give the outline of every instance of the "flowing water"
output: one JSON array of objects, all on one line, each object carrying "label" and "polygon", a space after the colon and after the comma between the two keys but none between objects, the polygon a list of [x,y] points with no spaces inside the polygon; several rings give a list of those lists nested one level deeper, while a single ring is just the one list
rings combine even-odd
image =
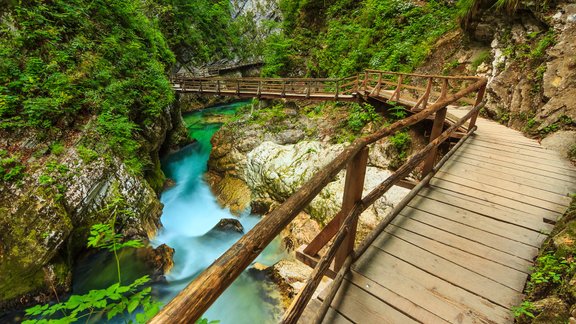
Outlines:
[{"label": "flowing water", "polygon": [[[173,269],[166,275],[167,283],[154,284],[153,295],[165,305],[195,277],[240,238],[242,234],[233,232],[208,232],[223,218],[238,218],[218,204],[204,178],[211,149],[210,139],[221,126],[223,121],[230,118],[238,108],[246,104],[246,101],[209,108],[183,116],[190,136],[197,141],[163,159],[162,166],[166,176],[174,180],[175,185],[161,194],[161,200],[164,205],[162,220],[163,227],[152,241],[153,246],[165,244],[175,249]],[[281,317],[280,296],[276,286],[261,272],[248,270],[243,273],[218,299],[203,316],[210,320],[220,320],[222,324],[233,323],[277,323]],[[92,289],[100,289],[116,282],[117,278],[115,259],[110,253],[99,252],[88,256],[79,262],[75,270],[73,294],[83,294]],[[124,283],[132,282],[149,271],[144,263],[138,260],[134,255],[134,249],[121,250],[119,255],[122,271],[122,279]],[[270,266],[286,256],[277,238],[263,252],[255,262]],[[251,229],[261,217],[244,212],[238,219],[244,227],[244,233]],[[118,323],[122,323],[123,319],[118,319]]]},{"label": "flowing water", "polygon": [[[168,284],[159,288],[162,301],[166,303],[188,284],[196,276],[241,237],[241,233],[231,233],[224,235],[204,235],[223,218],[235,218],[228,210],[220,207],[203,177],[207,169],[207,163],[211,149],[210,138],[221,126],[222,117],[233,115],[237,109],[247,103],[241,102],[211,108],[183,116],[190,135],[196,142],[163,159],[163,169],[167,176],[175,181],[176,185],[162,193],[161,200],[164,204],[162,219],[163,228],[153,242],[156,246],[163,243],[175,248],[174,267],[167,276]],[[231,323],[277,323],[280,310],[279,303],[279,295],[274,285],[254,272],[245,271],[226,291],[203,316],[211,320],[220,320],[222,324]],[[255,261],[265,265],[272,265],[284,256],[278,240],[274,240]],[[246,232],[258,222],[260,217],[244,212],[239,219]]]}]

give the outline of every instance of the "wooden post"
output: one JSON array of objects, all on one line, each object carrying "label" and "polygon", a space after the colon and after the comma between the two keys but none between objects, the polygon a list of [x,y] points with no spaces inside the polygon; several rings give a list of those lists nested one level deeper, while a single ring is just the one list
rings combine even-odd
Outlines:
[{"label": "wooden post", "polygon": [[282,91],[281,96],[284,97],[285,97],[286,87],[286,81],[283,81],[282,84]]},{"label": "wooden post", "polygon": [[310,96],[310,89],[311,85],[309,81],[305,81],[306,91],[306,98],[309,98]]},{"label": "wooden post", "polygon": [[258,84],[257,95],[259,99],[261,95],[261,81],[258,81]]},{"label": "wooden post", "polygon": [[336,87],[335,98],[337,101],[339,94],[339,80],[336,81]]},{"label": "wooden post", "polygon": [[[364,185],[364,181],[368,158],[368,148],[366,147],[359,151],[349,163],[347,167],[343,201],[341,211],[338,215],[339,219],[338,223],[341,227],[345,218],[357,202],[362,200],[362,194]],[[355,221],[350,226],[347,236],[336,254],[335,261],[335,271],[337,271],[342,265],[348,256],[354,249],[354,242],[355,238],[357,221]]]},{"label": "wooden post", "polygon": [[241,94],[240,93],[240,80],[237,80],[236,84],[237,88],[237,95]]},{"label": "wooden post", "polygon": [[[443,127],[447,112],[447,108],[445,107],[436,112],[431,134],[430,139],[430,143],[435,139],[442,133]],[[425,161],[422,173],[423,176],[426,176],[433,168],[437,153],[437,146],[428,153],[428,156]]]},{"label": "wooden post", "polygon": [[202,84],[203,86],[203,81],[201,80],[200,79],[199,92],[202,93],[203,93],[203,87]]},{"label": "wooden post", "polygon": [[[475,102],[474,107],[477,107],[482,101],[484,97],[486,87],[484,84],[478,91]],[[475,125],[479,112],[478,110],[472,117],[471,117],[468,128],[469,130],[473,128]]]},{"label": "wooden post", "polygon": [[356,78],[354,85],[354,91],[352,91],[358,93],[359,91],[359,73],[357,73]]},{"label": "wooden post", "polygon": [[365,95],[367,92],[367,87],[368,77],[368,73],[369,72],[365,71],[365,76],[363,81],[363,85],[362,85],[364,93]]},{"label": "wooden post", "polygon": [[220,92],[220,80],[217,80],[217,93],[219,96]]},{"label": "wooden post", "polygon": [[395,91],[391,97],[391,100],[394,101],[398,102],[400,98],[400,93],[403,81],[404,74],[400,74],[398,78],[397,87],[395,90]]},{"label": "wooden post", "polygon": [[422,105],[423,103],[423,108],[421,109],[426,109],[428,103],[428,99],[431,91],[432,83],[432,78],[428,78],[428,80],[426,90],[423,98]]},{"label": "wooden post", "polygon": [[378,95],[380,91],[381,87],[382,78],[382,74],[381,71],[378,75],[378,80],[376,85],[374,89],[371,91],[370,95],[374,95],[374,94]]},{"label": "wooden post", "polygon": [[446,97],[448,89],[448,79],[446,78],[445,77],[442,81],[441,93],[439,98],[438,100],[444,99]]}]

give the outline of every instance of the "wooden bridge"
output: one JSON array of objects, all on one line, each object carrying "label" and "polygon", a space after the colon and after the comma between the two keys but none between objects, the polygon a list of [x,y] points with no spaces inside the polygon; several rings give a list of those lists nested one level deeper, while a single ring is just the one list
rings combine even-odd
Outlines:
[{"label": "wooden bridge", "polygon": [[[245,80],[225,81],[221,79],[193,81],[178,80],[175,89],[203,93],[226,94],[264,96],[323,98],[327,100],[370,99],[399,102],[408,107],[414,114],[355,141],[282,204],[261,221],[192,282],[153,319],[151,323],[188,323],[198,319],[217,298],[282,230],[345,167],[346,179],[342,209],[312,242],[298,251],[299,258],[314,266],[314,271],[283,317],[284,323],[507,323],[513,321],[511,308],[520,303],[524,285],[540,246],[555,222],[566,209],[570,201],[568,194],[576,191],[576,171],[570,163],[517,132],[495,123],[478,117],[486,85],[486,79],[473,77],[452,77],[367,71],[363,75],[330,81],[305,79],[275,80],[275,90],[268,86],[271,82],[260,79],[248,89]],[[421,122],[430,117],[434,119],[429,144],[411,156],[406,163],[363,197],[364,177],[369,145],[404,128]],[[358,216],[394,185],[401,181],[415,169],[422,173],[422,179],[361,244],[354,244]],[[438,146],[463,129],[465,133],[444,157],[437,156]],[[313,293],[324,275],[334,277],[333,283],[314,300]],[[318,255],[324,246],[328,247],[324,255]],[[302,85],[297,91],[291,87],[296,84]]]}]

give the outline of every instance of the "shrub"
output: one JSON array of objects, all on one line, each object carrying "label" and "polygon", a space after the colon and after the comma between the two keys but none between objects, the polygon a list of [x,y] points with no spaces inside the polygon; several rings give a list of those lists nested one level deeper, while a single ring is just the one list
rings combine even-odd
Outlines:
[{"label": "shrub", "polygon": [[346,124],[348,129],[355,133],[360,132],[365,125],[370,122],[378,122],[382,120],[382,117],[377,113],[375,111],[374,107],[368,104],[361,105],[356,103],[350,104],[350,112],[347,119]]}]

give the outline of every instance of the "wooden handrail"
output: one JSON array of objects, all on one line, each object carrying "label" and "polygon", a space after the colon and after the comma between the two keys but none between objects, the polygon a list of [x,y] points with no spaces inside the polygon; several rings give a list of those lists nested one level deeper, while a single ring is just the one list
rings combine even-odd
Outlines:
[{"label": "wooden handrail", "polygon": [[[439,145],[448,139],[457,129],[478,112],[481,107],[480,104],[467,114],[447,130],[438,136],[422,149],[410,157],[401,167],[375,188],[364,198],[355,203],[345,214],[343,225],[338,232],[326,255],[325,254],[315,268],[311,277],[289,308],[283,319],[283,323],[296,323],[296,319],[300,316],[316,288],[323,274],[334,257],[332,251],[336,251],[343,242],[343,237],[350,234],[348,231],[353,227],[360,214],[378,199],[396,183],[423,161],[430,156],[430,152],[435,152]],[[355,254],[352,248],[347,255],[360,255],[361,253]],[[440,113],[447,108],[443,108],[438,112]],[[346,264],[347,259],[341,263]]]},{"label": "wooden handrail", "polygon": [[[482,78],[475,78],[476,82],[452,95],[448,95],[408,118],[398,121],[371,134],[357,139],[343,150],[338,156],[319,171],[299,189],[283,203],[271,212],[246,234],[242,237],[185,288],[152,319],[149,323],[188,323],[197,320],[219,296],[263,250],[318,194],[359,152],[369,145],[403,128],[417,123],[470,93],[484,90],[487,80]],[[373,191],[374,195],[370,194],[362,200],[363,206],[369,206],[395,182],[384,182]],[[403,172],[402,166],[398,171]]]},{"label": "wooden handrail", "polygon": [[[346,273],[349,269],[353,261],[354,261],[367,250],[370,245],[401,211],[418,193],[421,189],[428,185],[433,176],[476,129],[476,127],[470,129],[466,135],[445,155],[426,177],[423,178],[393,209],[385,218],[360,244],[358,248],[351,253],[345,262],[342,268],[338,271],[320,308],[317,312],[314,323],[318,324],[322,322],[339,287]],[[483,105],[478,106],[476,111],[471,111],[468,115],[477,114]],[[459,127],[459,125],[452,130],[447,130],[446,133],[451,133]],[[469,119],[465,116],[461,119],[463,122]]]}]

